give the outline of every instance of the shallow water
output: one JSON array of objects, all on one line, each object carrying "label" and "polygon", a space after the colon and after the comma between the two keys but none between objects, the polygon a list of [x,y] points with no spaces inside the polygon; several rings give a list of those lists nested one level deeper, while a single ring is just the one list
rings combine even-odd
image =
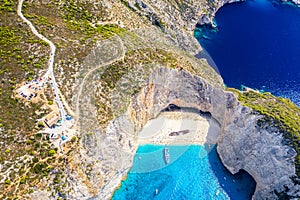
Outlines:
[{"label": "shallow water", "polygon": [[229,199],[243,200],[250,199],[255,189],[255,182],[248,174],[242,173],[236,176],[232,176],[222,165],[217,155],[215,146],[210,147],[194,145],[188,146],[169,146],[170,150],[171,160],[167,166],[164,162],[162,153],[164,146],[152,145],[144,145],[139,147],[134,159],[134,164],[125,181],[123,181],[121,187],[114,193],[113,200],[128,200],[147,199],[166,200],[170,199],[179,200],[185,200],[183,199],[194,200],[205,199],[209,200],[218,199],[218,200]]},{"label": "shallow water", "polygon": [[256,0],[239,3],[229,4],[223,7],[217,12],[215,20],[217,25],[217,30],[207,26],[202,26],[195,31],[195,36],[203,47],[205,48],[215,62],[226,85],[230,87],[240,88],[243,85],[265,91],[269,91],[276,95],[288,97],[300,107],[300,58],[299,54],[300,50],[300,8],[290,5],[268,0]]}]

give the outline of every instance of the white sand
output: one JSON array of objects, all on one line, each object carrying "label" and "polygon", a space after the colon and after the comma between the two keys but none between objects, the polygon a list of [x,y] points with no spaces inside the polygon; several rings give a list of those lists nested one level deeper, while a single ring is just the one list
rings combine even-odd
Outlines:
[{"label": "white sand", "polygon": [[[189,112],[165,112],[160,114],[157,118],[149,121],[142,130],[139,135],[139,144],[172,144],[176,145],[185,144],[199,144],[201,145],[205,143],[208,132],[211,131],[212,127],[210,127],[210,120],[203,117],[198,114]],[[172,132],[184,131],[182,130],[189,130],[189,133],[183,135],[173,136],[168,136]],[[217,132],[220,130],[216,130],[213,132]]]}]

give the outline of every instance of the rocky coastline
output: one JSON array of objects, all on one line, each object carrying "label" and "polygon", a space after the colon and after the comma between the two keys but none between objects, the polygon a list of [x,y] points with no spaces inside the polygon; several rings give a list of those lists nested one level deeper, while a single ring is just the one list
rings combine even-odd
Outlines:
[{"label": "rocky coastline", "polygon": [[260,127],[258,121],[263,117],[256,114],[250,109],[239,105],[229,112],[227,114],[227,119],[224,132],[218,143],[217,150],[220,157],[223,163],[229,171],[233,174],[237,173],[242,169],[248,172],[255,180],[257,184],[253,199],[277,199],[279,193],[285,193],[285,198],[299,198],[299,194],[300,186],[294,183],[293,177],[297,177],[296,173],[294,160],[297,153],[290,145],[285,145],[285,139],[282,133],[279,129],[270,126]]},{"label": "rocky coastline", "polygon": [[300,1],[298,0],[282,0],[282,2],[292,3],[298,6],[300,6]]},{"label": "rocky coastline", "polygon": [[[227,4],[241,2],[246,1],[244,0],[221,0],[217,2],[219,3],[217,4],[211,4],[211,7],[210,7],[208,12],[203,14],[199,19],[197,24],[200,25],[209,25],[215,28],[217,26],[214,21],[215,15],[220,8]],[[299,7],[300,5],[300,0],[279,0],[277,1],[282,2],[294,4],[294,5]]]}]

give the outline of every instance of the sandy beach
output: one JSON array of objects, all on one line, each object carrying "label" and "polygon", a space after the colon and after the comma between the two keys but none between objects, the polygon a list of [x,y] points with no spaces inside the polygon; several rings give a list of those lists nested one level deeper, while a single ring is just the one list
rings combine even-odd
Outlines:
[{"label": "sandy beach", "polygon": [[219,126],[215,125],[212,119],[207,118],[203,117],[196,113],[188,112],[182,112],[163,112],[155,119],[150,120],[145,126],[140,133],[138,138],[139,144],[171,144],[175,145],[194,144],[198,144],[203,145],[207,140],[207,136],[209,132],[213,132],[213,134],[219,134]]}]

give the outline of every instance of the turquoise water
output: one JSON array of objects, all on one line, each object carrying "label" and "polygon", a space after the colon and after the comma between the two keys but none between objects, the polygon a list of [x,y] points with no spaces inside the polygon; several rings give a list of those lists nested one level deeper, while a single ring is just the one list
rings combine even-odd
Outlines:
[{"label": "turquoise water", "polygon": [[211,200],[215,199],[220,200],[230,199],[243,200],[250,199],[255,189],[255,182],[247,173],[240,173],[236,176],[231,175],[221,164],[217,154],[215,146],[208,148],[208,146],[199,146],[195,145],[187,146],[169,146],[171,158],[171,162],[167,165],[163,161],[163,150],[164,146],[150,145],[144,145],[139,147],[135,156],[133,166],[128,175],[125,181],[123,181],[121,186],[115,193],[112,200],[148,200],[152,199],[157,200],[199,200],[203,199]]},{"label": "turquoise water", "polygon": [[289,98],[300,107],[300,58],[299,54],[300,50],[300,8],[292,5],[280,3],[279,1],[261,0],[250,0],[244,2],[225,5],[216,14],[215,20],[217,25],[217,29],[213,29],[208,26],[200,26],[195,32],[195,36],[212,58],[216,65],[227,86],[239,88],[241,84],[261,90],[272,92],[273,94]]}]

